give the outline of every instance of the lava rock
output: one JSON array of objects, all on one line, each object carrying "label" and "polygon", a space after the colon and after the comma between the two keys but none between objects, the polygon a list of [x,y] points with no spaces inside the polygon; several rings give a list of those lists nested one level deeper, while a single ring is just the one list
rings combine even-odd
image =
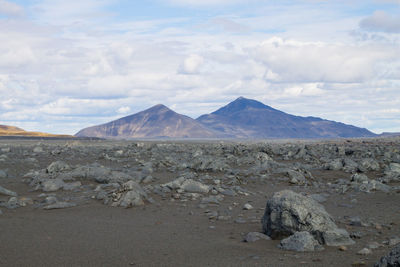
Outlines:
[{"label": "lava rock", "polygon": [[316,240],[321,244],[327,244],[335,246],[346,245],[354,243],[350,238],[348,233],[344,230],[338,229],[332,217],[328,214],[323,206],[311,198],[302,195],[289,190],[284,190],[274,194],[272,198],[268,200],[262,222],[263,229],[264,233],[273,238],[287,237],[297,232],[301,232],[306,231],[313,235]]},{"label": "lava rock", "polygon": [[272,239],[268,236],[262,233],[256,232],[249,232],[246,236],[245,235],[244,242],[254,242],[260,240],[270,240]]},{"label": "lava rock", "polygon": [[302,252],[310,251],[321,250],[321,246],[318,242],[309,232],[305,231],[301,232],[297,232],[285,239],[281,240],[279,247],[280,248],[286,250],[288,250]]},{"label": "lava rock", "polygon": [[0,194],[2,194],[8,196],[16,197],[17,195],[17,193],[13,191],[7,189],[1,186],[0,187]]},{"label": "lava rock", "polygon": [[379,262],[378,262],[373,266],[376,267],[399,267],[400,265],[400,244],[399,244],[390,251],[387,255],[382,257]]}]

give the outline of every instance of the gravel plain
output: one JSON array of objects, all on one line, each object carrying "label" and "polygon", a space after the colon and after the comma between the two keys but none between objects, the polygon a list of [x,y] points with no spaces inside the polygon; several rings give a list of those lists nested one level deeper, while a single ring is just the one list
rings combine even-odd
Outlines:
[{"label": "gravel plain", "polygon": [[257,140],[253,141],[211,140],[135,140],[131,141],[3,138],[0,143],[0,266],[372,266],[400,244],[400,137],[387,138],[328,140]]}]

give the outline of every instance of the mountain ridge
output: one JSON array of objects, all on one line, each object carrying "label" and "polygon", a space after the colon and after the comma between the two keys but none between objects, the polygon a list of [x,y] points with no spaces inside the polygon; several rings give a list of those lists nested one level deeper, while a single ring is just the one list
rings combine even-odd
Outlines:
[{"label": "mountain ridge", "polygon": [[185,115],[179,114],[162,104],[158,104],[143,111],[103,124],[86,128],[78,132],[75,136],[82,137],[123,138],[236,138],[259,138],[338,138],[361,137],[373,137],[378,136],[364,128],[311,116],[305,117],[292,115],[276,109],[255,100],[240,97],[235,100],[209,114],[201,115],[195,120]]},{"label": "mountain ridge", "polygon": [[305,117],[292,115],[273,108],[255,100],[240,97],[223,107],[212,113],[203,115],[196,119],[198,121],[212,129],[220,131],[228,135],[243,138],[320,138],[373,137],[377,135],[364,128],[360,128],[355,126],[311,116]]},{"label": "mountain ridge", "polygon": [[86,128],[78,132],[75,136],[82,137],[98,137],[121,138],[162,138],[166,137],[183,138],[214,138],[218,137],[218,134],[199,123],[193,119],[185,115],[179,114],[162,104],[158,104],[143,111],[103,124]]}]

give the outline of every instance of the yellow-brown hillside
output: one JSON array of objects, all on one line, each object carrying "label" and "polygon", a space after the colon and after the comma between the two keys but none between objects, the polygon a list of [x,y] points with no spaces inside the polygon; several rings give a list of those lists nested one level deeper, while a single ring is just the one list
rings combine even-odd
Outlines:
[{"label": "yellow-brown hillside", "polygon": [[52,137],[69,138],[73,138],[73,136],[69,135],[63,135],[51,134],[39,132],[34,132],[26,131],[20,128],[13,126],[4,125],[0,125],[0,136],[23,136],[42,137]]}]

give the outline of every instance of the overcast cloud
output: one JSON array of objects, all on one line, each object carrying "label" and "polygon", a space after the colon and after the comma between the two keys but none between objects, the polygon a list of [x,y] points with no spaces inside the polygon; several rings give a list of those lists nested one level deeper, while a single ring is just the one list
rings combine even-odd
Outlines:
[{"label": "overcast cloud", "polygon": [[400,7],[397,1],[334,1],[286,1],[280,4],[275,1],[240,1],[149,0],[145,1],[110,0],[85,0],[75,1],[43,0],[22,2],[0,0],[0,124],[14,125],[30,130],[72,134],[85,127],[105,122],[140,111],[158,103],[163,103],[178,112],[194,118],[213,111],[240,96],[256,99],[283,111],[297,115],[321,117],[365,127],[375,132],[400,131]]}]

